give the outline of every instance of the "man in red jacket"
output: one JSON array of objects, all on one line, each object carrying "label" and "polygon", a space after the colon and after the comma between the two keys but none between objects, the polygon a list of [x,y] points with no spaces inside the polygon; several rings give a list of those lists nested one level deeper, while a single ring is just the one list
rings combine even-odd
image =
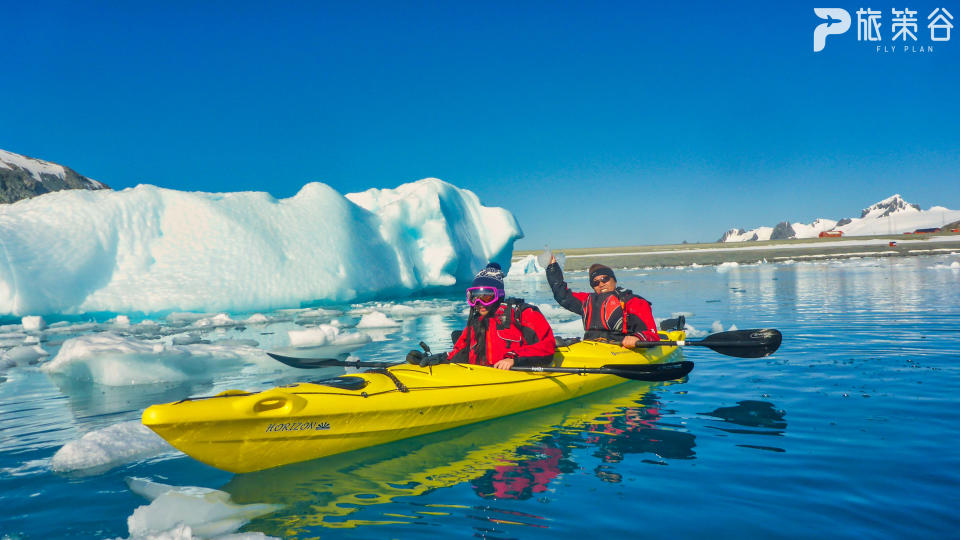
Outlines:
[{"label": "man in red jacket", "polygon": [[425,366],[445,362],[479,364],[507,370],[514,366],[543,366],[552,362],[556,344],[552,330],[539,309],[520,300],[505,298],[503,280],[504,275],[498,263],[491,263],[478,273],[467,291],[467,300],[471,307],[467,325],[456,341],[452,351],[435,355],[422,356],[418,351],[411,351],[407,358],[409,362]]},{"label": "man in red jacket", "polygon": [[609,267],[599,264],[591,265],[588,274],[593,293],[572,292],[564,282],[562,271],[554,256],[546,269],[547,278],[555,299],[560,305],[582,317],[585,331],[584,340],[603,340],[617,342],[627,348],[634,348],[639,341],[660,341],[649,302],[631,291],[618,287],[614,272]]}]

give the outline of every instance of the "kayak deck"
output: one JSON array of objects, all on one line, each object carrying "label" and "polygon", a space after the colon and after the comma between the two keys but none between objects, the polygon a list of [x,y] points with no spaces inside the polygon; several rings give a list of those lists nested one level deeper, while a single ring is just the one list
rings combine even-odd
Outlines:
[{"label": "kayak deck", "polygon": [[[201,462],[235,473],[249,472],[317,458],[500,417],[578,397],[626,381],[613,375],[515,372],[467,364],[442,364],[430,367],[402,364],[387,369],[339,377],[332,383],[298,383],[255,393],[228,391],[212,397],[151,406],[145,410],[141,421],[173,446]],[[677,349],[671,346],[636,351],[598,342],[583,342],[558,349],[553,365],[567,367],[599,367],[605,364],[661,363]],[[682,339],[683,332],[670,332],[670,339]]]}]

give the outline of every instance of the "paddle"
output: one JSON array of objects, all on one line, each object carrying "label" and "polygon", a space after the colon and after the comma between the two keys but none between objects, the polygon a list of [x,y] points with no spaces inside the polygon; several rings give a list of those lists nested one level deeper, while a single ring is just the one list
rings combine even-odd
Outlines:
[{"label": "paddle", "polygon": [[542,367],[524,367],[514,366],[509,370],[516,371],[544,373],[606,374],[613,375],[624,378],[635,380],[655,382],[672,380],[684,377],[693,369],[694,364],[691,360],[661,364],[612,364],[603,366],[599,368],[584,368]]},{"label": "paddle", "polygon": [[[693,362],[686,361],[661,364],[618,364],[606,365],[599,368],[512,367],[513,371],[556,373],[596,374],[608,374],[635,380],[650,381],[663,381],[677,379],[687,375],[693,368]],[[330,367],[383,368],[402,364],[377,362],[352,361],[329,358],[305,358],[291,357],[268,352],[269,356],[291,367],[305,369],[312,369]]]},{"label": "paddle", "polygon": [[367,368],[383,368],[397,365],[396,363],[356,361],[343,360],[332,358],[311,358],[293,357],[267,352],[267,355],[291,367],[305,369],[312,369],[328,367],[344,367]]},{"label": "paddle", "polygon": [[699,341],[676,341],[638,342],[635,347],[642,348],[652,348],[662,346],[703,346],[725,355],[742,358],[760,358],[770,355],[778,349],[782,340],[782,334],[777,329],[749,329],[715,333]]}]

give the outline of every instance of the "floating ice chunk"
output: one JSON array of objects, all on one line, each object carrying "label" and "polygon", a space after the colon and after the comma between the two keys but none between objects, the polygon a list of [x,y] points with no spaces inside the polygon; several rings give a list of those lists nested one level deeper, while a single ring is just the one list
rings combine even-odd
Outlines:
[{"label": "floating ice chunk", "polygon": [[707,331],[699,330],[697,329],[688,322],[685,325],[686,338],[692,337],[697,338],[706,336],[708,333]]},{"label": "floating ice chunk", "polygon": [[320,357],[325,356],[334,356],[357,350],[372,341],[371,337],[363,333],[341,334],[340,329],[332,325],[321,325],[317,327],[300,330],[289,331],[290,345],[292,350],[279,350],[281,354],[288,353],[300,356]]},{"label": "floating ice chunk", "polygon": [[342,311],[318,308],[302,310],[296,311],[296,317],[299,319],[309,319],[330,318],[337,317],[343,314]]},{"label": "floating ice chunk", "polygon": [[384,328],[402,326],[399,322],[389,318],[384,314],[378,311],[374,311],[369,313],[364,314],[357,326],[357,328]]},{"label": "floating ice chunk", "polygon": [[269,319],[264,315],[260,313],[255,313],[243,321],[247,324],[265,324],[269,322]]},{"label": "floating ice chunk", "polygon": [[941,269],[960,270],[960,261],[953,261],[950,265],[944,264],[938,264],[929,268],[933,269]]},{"label": "floating ice chunk", "polygon": [[177,312],[175,313],[170,313],[166,318],[167,323],[174,326],[184,326],[192,324],[198,321],[211,316],[211,314],[184,312]]},{"label": "floating ice chunk", "polygon": [[[722,322],[718,320],[714,321],[711,327],[711,333],[725,332]],[[737,330],[737,325],[733,324],[725,331],[733,331]]]},{"label": "floating ice chunk", "polygon": [[350,313],[356,315],[362,315],[379,312],[389,317],[400,318],[417,317],[428,314],[452,313],[461,303],[441,300],[415,300],[402,303],[390,302],[371,302],[352,306]]},{"label": "floating ice chunk", "polygon": [[330,325],[321,325],[317,327],[303,330],[288,331],[291,346],[297,347],[306,346],[315,346],[331,344],[339,337],[339,329]]},{"label": "floating ice chunk", "polygon": [[236,368],[247,364],[272,365],[261,351],[250,347],[201,344],[181,346],[150,342],[106,332],[69,339],[64,342],[55,358],[40,369],[52,373],[59,373],[73,379],[112,386],[183,381],[196,378],[206,378],[216,371]]},{"label": "floating ice chunk", "polygon": [[0,357],[5,364],[10,365],[25,365],[38,363],[39,359],[49,355],[50,354],[39,345],[20,345],[12,348],[4,352]]},{"label": "floating ice chunk", "polygon": [[109,322],[118,327],[129,327],[131,324],[130,318],[126,315],[119,315],[113,319]]},{"label": "floating ice chunk", "polygon": [[[283,505],[265,504],[255,504],[239,505],[233,502],[227,492],[207,488],[192,486],[175,486],[157,483],[141,478],[129,477],[126,482],[132,491],[151,501],[149,505],[139,506],[127,520],[130,538],[220,538],[235,532],[253,518],[280,510]],[[226,538],[238,538],[231,535]],[[260,535],[253,538],[264,538]]]},{"label": "floating ice chunk", "polygon": [[84,434],[80,439],[68,442],[55,453],[51,461],[51,468],[58,472],[68,472],[83,471],[100,472],[119,465],[173,450],[171,446],[164,440],[138,421],[128,421]]},{"label": "floating ice chunk", "polygon": [[55,334],[68,334],[72,333],[76,334],[95,331],[101,327],[97,322],[88,322],[71,324],[66,322],[62,324],[57,323],[57,325],[48,327],[45,331],[46,335]]},{"label": "floating ice chunk", "polygon": [[737,269],[740,265],[736,262],[732,262],[728,261],[729,262],[724,262],[720,264],[716,267],[717,272],[725,272],[729,271],[733,269]]},{"label": "floating ice chunk", "polygon": [[225,313],[220,313],[212,317],[203,318],[194,322],[192,325],[203,328],[211,328],[235,326],[239,324],[238,322],[229,317],[229,315]]},{"label": "floating ice chunk", "polygon": [[38,331],[42,330],[46,328],[46,324],[44,320],[41,316],[26,316],[22,318],[22,326],[25,331]]},{"label": "floating ice chunk", "polygon": [[185,334],[174,336],[170,342],[174,345],[188,345],[200,343],[205,343],[200,333],[196,332],[190,332]]}]

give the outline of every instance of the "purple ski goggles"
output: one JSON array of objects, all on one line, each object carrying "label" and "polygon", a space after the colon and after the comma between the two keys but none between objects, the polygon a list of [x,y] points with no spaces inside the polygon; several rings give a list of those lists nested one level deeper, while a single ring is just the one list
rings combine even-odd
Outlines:
[{"label": "purple ski goggles", "polygon": [[503,292],[502,290],[490,287],[471,287],[466,290],[467,301],[470,306],[475,306],[480,303],[484,306],[489,306],[495,303],[503,297]]}]

